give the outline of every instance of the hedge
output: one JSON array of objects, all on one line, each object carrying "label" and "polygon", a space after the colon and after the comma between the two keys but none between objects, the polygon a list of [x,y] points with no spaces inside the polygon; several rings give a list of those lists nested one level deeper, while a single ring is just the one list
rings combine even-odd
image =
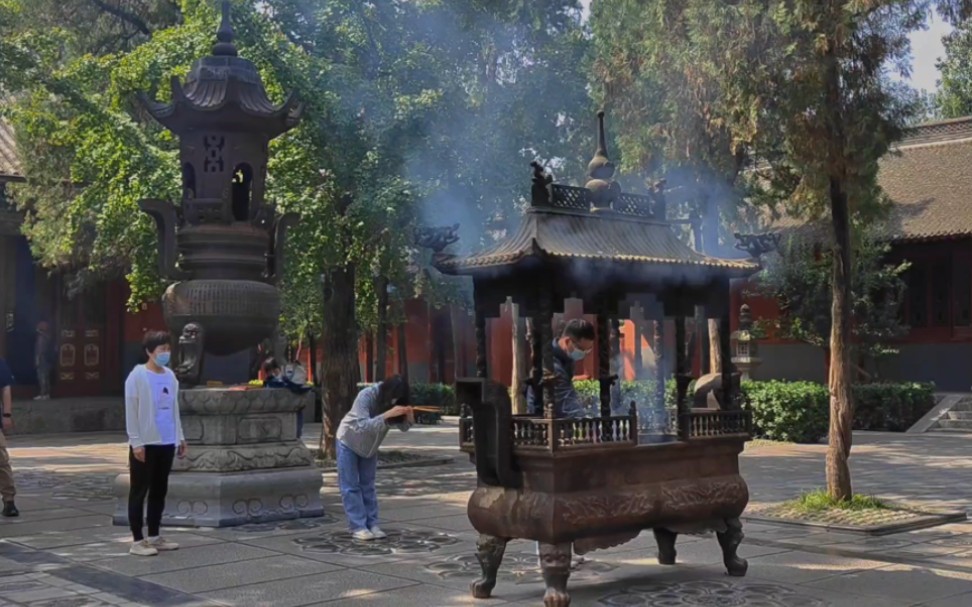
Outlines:
[{"label": "hedge", "polygon": [[829,401],[827,388],[821,384],[803,381],[797,382],[771,381],[749,381],[743,383],[742,388],[746,395],[753,414],[754,434],[759,437],[775,440],[803,443],[815,443],[827,435],[829,419]]},{"label": "hedge", "polygon": [[[806,443],[816,443],[827,436],[829,421],[829,392],[827,386],[812,382],[752,381],[743,383],[753,414],[756,435],[764,438]],[[934,407],[934,385],[922,383],[876,383],[856,385],[852,387],[855,404],[853,429],[877,431],[905,431]]]},{"label": "hedge", "polygon": [[931,410],[935,405],[934,384],[913,382],[911,383],[879,383],[858,385],[854,387],[855,406],[854,429],[864,430],[905,431]]}]

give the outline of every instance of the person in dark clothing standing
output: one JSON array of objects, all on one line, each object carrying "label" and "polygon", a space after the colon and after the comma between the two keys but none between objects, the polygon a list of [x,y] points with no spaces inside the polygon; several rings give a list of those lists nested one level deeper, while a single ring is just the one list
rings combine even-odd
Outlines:
[{"label": "person in dark clothing standing", "polygon": [[[264,387],[273,388],[286,388],[296,394],[304,394],[310,390],[308,386],[301,385],[293,381],[285,375],[281,366],[275,358],[271,357],[266,359],[263,365],[263,371],[265,375],[264,383]],[[302,439],[302,430],[304,423],[304,410],[297,411],[297,438]]]},{"label": "person in dark clothing standing", "polygon": [[[573,385],[574,364],[581,361],[590,354],[594,346],[595,334],[594,326],[590,322],[583,319],[574,319],[566,322],[560,337],[553,342],[555,380],[553,386],[553,394],[555,418],[584,418],[584,407],[579,395]],[[537,402],[531,385],[527,392],[528,412],[535,415],[543,415],[543,402]]]},{"label": "person in dark clothing standing", "polygon": [[13,428],[12,409],[12,386],[14,382],[14,378],[8,366],[4,360],[0,358],[0,404],[2,404],[2,425],[0,425],[0,496],[3,502],[2,517],[18,517],[19,512],[14,502],[16,492],[14,482],[12,469],[4,432]]},{"label": "person in dark clothing standing", "polygon": [[[183,459],[187,452],[178,406],[179,385],[175,375],[167,366],[170,358],[171,339],[167,332],[149,331],[144,336],[143,347],[148,359],[147,364],[135,366],[125,382],[126,425],[129,441],[130,486],[128,515],[134,541],[129,553],[138,556],[155,556],[161,551],[178,549],[178,544],[165,540],[159,533],[171,469],[175,455]],[[148,539],[143,534],[143,508],[147,498]]]}]

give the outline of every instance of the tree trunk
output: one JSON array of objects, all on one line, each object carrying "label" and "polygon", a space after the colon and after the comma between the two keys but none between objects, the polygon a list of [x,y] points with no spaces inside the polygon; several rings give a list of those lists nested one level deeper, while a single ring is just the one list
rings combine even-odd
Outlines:
[{"label": "tree trunk", "polygon": [[826,460],[826,474],[828,495],[837,500],[849,500],[853,495],[848,461],[852,444],[853,405],[851,390],[851,347],[847,339],[851,330],[851,302],[850,298],[851,264],[851,244],[848,201],[841,182],[835,178],[831,178],[830,183],[834,244],[832,270],[832,323],[830,339],[830,363],[829,376],[830,410],[829,442]]},{"label": "tree trunk", "polygon": [[467,377],[466,360],[462,338],[463,332],[462,315],[459,306],[453,304],[449,306],[453,354],[453,382],[462,377]]},{"label": "tree trunk", "polygon": [[513,358],[511,386],[515,414],[523,414],[527,413],[527,402],[523,384],[530,374],[529,346],[526,336],[526,320],[519,315],[519,305],[512,303],[512,342]]},{"label": "tree trunk", "polygon": [[366,334],[365,343],[366,352],[365,373],[365,377],[361,378],[366,382],[370,382],[374,380],[375,374],[375,335],[373,331]]},{"label": "tree trunk", "polygon": [[831,36],[826,54],[826,66],[825,85],[829,116],[825,116],[829,127],[829,193],[834,240],[832,258],[832,310],[830,344],[829,390],[830,394],[830,419],[828,449],[826,459],[826,476],[828,495],[835,500],[849,500],[852,496],[851,476],[848,463],[852,442],[853,403],[851,389],[852,366],[851,361],[851,282],[852,262],[850,213],[847,191],[846,150],[843,117],[840,112],[842,105],[841,79],[836,36]]},{"label": "tree trunk", "polygon": [[377,298],[377,309],[378,317],[375,340],[376,350],[375,361],[374,382],[381,382],[385,377],[387,372],[388,340],[389,335],[388,322],[388,277],[378,277],[375,281],[375,286]]},{"label": "tree trunk", "polygon": [[322,380],[324,404],[323,426],[319,448],[321,456],[328,459],[336,459],[335,434],[340,421],[350,408],[356,395],[360,372],[358,361],[358,335],[355,320],[355,267],[349,264],[343,267],[331,269],[327,272],[324,298],[322,343],[325,354],[322,363]]},{"label": "tree trunk", "polygon": [[407,353],[406,332],[406,323],[404,322],[397,326],[397,345],[399,366],[398,373],[405,381],[407,384],[409,381],[409,369]]},{"label": "tree trunk", "polygon": [[709,351],[709,373],[721,373],[723,364],[720,346],[720,339],[719,320],[711,318],[708,321]]}]

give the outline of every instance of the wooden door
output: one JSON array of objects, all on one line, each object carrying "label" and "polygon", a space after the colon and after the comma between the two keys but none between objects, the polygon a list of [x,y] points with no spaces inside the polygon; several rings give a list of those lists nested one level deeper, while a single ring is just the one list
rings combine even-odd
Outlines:
[{"label": "wooden door", "polygon": [[105,300],[103,288],[95,287],[70,299],[61,295],[58,317],[55,366],[56,372],[53,394],[57,398],[98,396],[104,394],[105,352]]}]

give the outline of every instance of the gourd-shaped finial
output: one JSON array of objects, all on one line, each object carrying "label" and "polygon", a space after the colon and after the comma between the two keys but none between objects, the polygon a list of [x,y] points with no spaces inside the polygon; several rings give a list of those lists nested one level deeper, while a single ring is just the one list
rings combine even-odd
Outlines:
[{"label": "gourd-shaped finial", "polygon": [[598,146],[593,157],[588,166],[588,174],[590,178],[585,187],[591,192],[593,210],[605,210],[610,208],[614,200],[620,192],[619,185],[611,180],[615,172],[615,165],[607,156],[604,120],[605,112],[602,110],[597,113],[598,123]]},{"label": "gourd-shaped finial", "polygon": [[238,56],[238,51],[233,43],[234,33],[231,22],[230,11],[230,0],[223,0],[221,6],[222,16],[220,25],[217,31],[217,38],[218,42],[214,45],[212,52],[213,56]]},{"label": "gourd-shaped finial", "polygon": [[609,180],[613,177],[615,170],[615,165],[610,160],[607,155],[606,144],[606,138],[604,122],[605,112],[602,110],[597,113],[598,125],[598,145],[594,155],[588,166],[588,174],[591,179]]}]

